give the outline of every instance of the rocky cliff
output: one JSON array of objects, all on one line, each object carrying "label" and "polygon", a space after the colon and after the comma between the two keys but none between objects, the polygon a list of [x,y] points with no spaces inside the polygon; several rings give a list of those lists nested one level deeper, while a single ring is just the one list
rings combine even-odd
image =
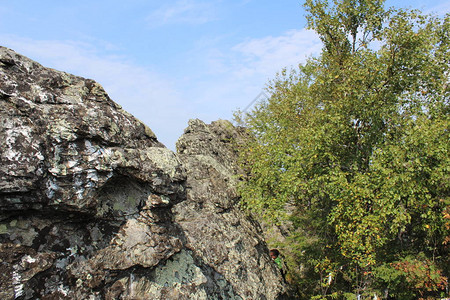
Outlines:
[{"label": "rocky cliff", "polygon": [[240,211],[235,187],[236,155],[231,144],[244,137],[229,122],[220,121],[207,125],[198,120],[192,120],[177,145],[180,154],[175,154],[160,144],[151,130],[112,101],[100,85],[93,81],[46,68],[6,48],[0,48],[0,299],[277,299],[283,297],[285,287],[276,269],[270,260],[258,224]]}]

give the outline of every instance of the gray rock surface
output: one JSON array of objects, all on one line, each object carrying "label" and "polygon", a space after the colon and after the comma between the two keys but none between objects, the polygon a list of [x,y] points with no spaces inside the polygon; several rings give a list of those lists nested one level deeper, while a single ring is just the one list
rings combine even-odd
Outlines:
[{"label": "gray rock surface", "polygon": [[230,295],[225,299],[275,299],[285,291],[278,271],[268,256],[267,246],[263,240],[262,233],[260,226],[239,208],[239,200],[236,189],[238,171],[236,145],[241,140],[246,138],[244,132],[235,127],[228,121],[220,120],[207,125],[199,120],[190,120],[184,134],[177,142],[177,151],[180,158],[187,171],[186,189],[187,193],[187,201],[181,202],[174,207],[176,222],[184,229],[187,241],[186,246],[196,255],[209,265],[213,265],[216,271],[224,276],[234,288],[236,297]]},{"label": "gray rock surface", "polygon": [[0,299],[276,299],[284,293],[281,279],[269,258],[257,224],[245,216],[238,208],[233,176],[233,157],[229,137],[239,137],[228,122],[219,122],[211,127],[194,120],[178,144],[183,148],[179,157],[160,143],[151,130],[112,101],[100,85],[94,81],[43,67],[37,63],[6,48],[0,48]]}]

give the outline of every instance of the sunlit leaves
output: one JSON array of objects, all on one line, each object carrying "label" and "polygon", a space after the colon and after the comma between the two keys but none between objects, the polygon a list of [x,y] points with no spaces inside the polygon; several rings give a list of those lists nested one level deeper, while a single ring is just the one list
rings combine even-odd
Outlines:
[{"label": "sunlit leaves", "polygon": [[[443,274],[449,272],[448,265],[449,223],[446,217],[450,208],[450,156],[449,113],[450,17],[442,19],[421,15],[418,11],[384,10],[381,2],[365,0],[344,0],[331,3],[317,0],[307,2],[309,28],[316,30],[324,44],[321,56],[310,60],[296,71],[284,71],[269,84],[268,91],[272,97],[244,117],[246,125],[253,137],[242,151],[244,166],[248,173],[241,188],[244,204],[278,224],[288,220],[292,225],[288,246],[296,256],[297,262],[311,278],[298,277],[308,288],[312,294],[343,295],[349,292],[372,295],[394,285],[389,279],[396,280],[398,271],[393,263],[415,253],[422,253],[425,262]],[[334,274],[332,282],[325,288],[323,284],[327,274]],[[376,275],[382,268],[388,276]],[[394,286],[407,289],[407,284]]]}]

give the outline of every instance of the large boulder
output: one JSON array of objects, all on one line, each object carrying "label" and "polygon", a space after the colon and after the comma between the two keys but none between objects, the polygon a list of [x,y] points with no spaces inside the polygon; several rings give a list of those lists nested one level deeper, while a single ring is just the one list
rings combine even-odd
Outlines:
[{"label": "large boulder", "polygon": [[[101,86],[94,81],[47,68],[4,47],[0,48],[0,299],[274,299],[282,296],[284,288],[279,275],[269,260],[257,223],[248,218],[238,209],[232,173],[226,162],[229,158],[204,153],[198,164],[183,153],[180,158],[161,144],[150,129],[111,100]],[[210,173],[200,174],[195,168],[204,168],[206,162],[210,162]],[[204,206],[204,219],[200,218],[203,210],[190,211],[199,204]],[[199,144],[192,139],[186,146],[196,148]],[[214,187],[213,194],[207,194],[208,186]],[[205,177],[192,179],[198,174]]]},{"label": "large boulder", "polygon": [[186,168],[187,176],[186,186],[187,194],[187,201],[181,202],[174,207],[176,221],[184,230],[186,237],[186,246],[206,264],[211,265],[230,282],[239,297],[225,297],[230,299],[276,299],[285,290],[278,271],[268,255],[267,246],[263,239],[263,234],[259,224],[241,210],[239,206],[239,199],[236,189],[239,174],[237,146],[241,140],[246,138],[245,132],[233,126],[229,121],[219,120],[208,125],[199,120],[190,120],[189,125],[177,143],[177,152],[180,159]]}]

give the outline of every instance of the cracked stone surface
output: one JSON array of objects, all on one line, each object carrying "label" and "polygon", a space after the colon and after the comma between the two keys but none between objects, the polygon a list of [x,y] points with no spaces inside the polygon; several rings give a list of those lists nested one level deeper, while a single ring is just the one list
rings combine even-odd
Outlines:
[{"label": "cracked stone surface", "polygon": [[179,142],[180,151],[178,155],[163,146],[149,128],[112,101],[100,85],[94,81],[47,68],[7,48],[0,48],[0,299],[277,299],[283,297],[284,287],[280,277],[270,260],[258,224],[243,214],[239,209],[233,174],[236,166],[230,141],[239,137],[239,131],[223,121],[208,125],[194,119]]},{"label": "cracked stone surface", "polygon": [[244,299],[275,299],[286,290],[281,282],[280,275],[271,260],[267,255],[267,246],[263,241],[263,234],[259,224],[246,215],[239,207],[239,198],[236,190],[238,165],[237,163],[238,155],[235,144],[246,138],[244,131],[234,127],[229,121],[221,120],[207,124],[199,120],[190,120],[189,125],[177,143],[177,151],[180,158],[187,171],[186,189],[187,193],[187,201],[181,202],[174,207],[176,221],[184,229],[187,240],[186,246],[210,265],[214,265],[215,270],[227,278],[237,293]]}]

